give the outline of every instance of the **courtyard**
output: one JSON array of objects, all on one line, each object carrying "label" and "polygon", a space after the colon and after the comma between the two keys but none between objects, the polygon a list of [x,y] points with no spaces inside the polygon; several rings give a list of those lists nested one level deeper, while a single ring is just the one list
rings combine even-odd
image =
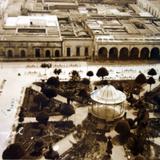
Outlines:
[{"label": "courtyard", "polygon": [[[41,65],[43,62],[11,62],[9,63],[5,62],[1,62],[0,71],[0,102],[1,108],[0,115],[1,113],[0,120],[4,123],[0,123],[0,157],[7,146],[15,141],[16,132],[15,131],[18,124],[18,115],[21,109],[21,107],[24,101],[25,93],[27,87],[32,87],[33,90],[40,91],[36,85],[33,85],[33,82],[40,82],[43,80],[47,80],[50,76],[55,76],[54,69],[61,69],[62,72],[58,75],[60,81],[67,81],[70,79],[70,75],[73,70],[77,70],[82,80],[87,77],[86,74],[89,71],[93,71],[94,75],[90,80],[92,85],[93,81],[98,81],[101,79],[95,75],[97,71],[100,67],[104,67],[109,71],[109,75],[105,77],[105,80],[111,81],[114,80],[134,80],[140,73],[144,73],[146,77],[148,77],[147,73],[149,69],[154,68],[158,74],[154,77],[156,82],[153,86],[152,84],[152,89],[156,88],[159,84],[160,67],[160,63],[137,63],[129,64],[129,62],[117,63],[115,66],[115,63],[105,63],[107,64],[96,62],[83,62],[69,61],[65,62],[44,62],[45,63],[51,64],[51,68],[42,68]],[[58,151],[59,154],[62,155],[66,152],[71,153],[70,148],[71,150],[73,144],[77,142],[72,132],[65,136],[54,144],[53,148]],[[83,120],[87,117],[88,113],[88,105],[82,107],[77,107],[74,114],[67,119],[72,120],[75,126],[76,126],[82,123]],[[118,145],[114,145],[113,150],[111,157],[113,160],[122,159],[127,160],[126,152],[122,146]],[[135,118],[134,110],[130,109],[131,110],[127,110],[127,118]],[[31,117],[27,118],[25,116],[24,122],[26,125],[31,122],[33,123],[37,120]],[[59,116],[55,116],[49,119],[49,122],[56,121],[60,120],[63,117]],[[59,95],[55,97],[56,100],[60,100],[62,102],[67,102],[66,98]],[[113,137],[117,134],[113,129],[111,132],[106,132],[106,137],[110,136]],[[147,84],[142,91],[140,96],[143,96],[145,92],[150,90],[150,88]],[[154,138],[153,141],[156,144],[160,144],[159,138]],[[157,115],[152,113],[148,115],[151,118],[155,118]],[[76,102],[71,102],[76,105]],[[104,152],[103,150],[99,153]],[[101,144],[102,146],[105,144]],[[88,157],[89,160],[89,154]]]}]

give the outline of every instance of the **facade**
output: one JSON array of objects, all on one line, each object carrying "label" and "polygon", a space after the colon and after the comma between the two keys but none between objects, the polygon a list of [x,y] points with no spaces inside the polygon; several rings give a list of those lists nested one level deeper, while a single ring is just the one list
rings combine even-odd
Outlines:
[{"label": "facade", "polygon": [[89,112],[94,116],[100,119],[102,119],[108,121],[113,121],[117,119],[118,119],[123,116],[124,112],[124,102],[126,99],[126,95],[122,92],[118,90],[116,90],[114,86],[110,85],[107,85],[103,87],[94,91],[91,95],[91,99],[93,100],[93,104],[92,107]]},{"label": "facade", "polygon": [[153,16],[139,5],[135,4],[135,1],[127,5],[124,3],[117,3],[114,5],[106,1],[101,4],[87,1],[63,0],[58,1],[54,0],[28,0],[19,2],[16,7],[10,1],[0,22],[1,23],[0,32],[0,56],[1,60],[38,60],[49,59],[47,60],[56,59],[104,59],[114,60],[117,59],[123,60],[132,59],[143,59],[147,60],[152,59],[160,60],[160,20]]}]

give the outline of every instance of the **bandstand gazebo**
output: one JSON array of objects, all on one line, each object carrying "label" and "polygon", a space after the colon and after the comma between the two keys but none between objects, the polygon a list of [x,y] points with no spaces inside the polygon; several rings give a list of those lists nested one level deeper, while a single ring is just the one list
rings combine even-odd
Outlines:
[{"label": "bandstand gazebo", "polygon": [[92,106],[89,110],[90,113],[97,118],[99,118],[108,121],[113,121],[117,119],[118,119],[123,116],[124,112],[124,103],[126,99],[126,95],[122,92],[121,91],[116,89],[114,86],[110,85],[107,85],[103,87],[94,91],[91,93],[91,97],[92,101],[93,101]]}]

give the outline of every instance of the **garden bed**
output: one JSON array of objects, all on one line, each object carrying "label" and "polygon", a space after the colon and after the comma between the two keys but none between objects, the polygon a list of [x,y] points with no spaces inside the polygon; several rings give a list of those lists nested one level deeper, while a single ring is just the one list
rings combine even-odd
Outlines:
[{"label": "garden bed", "polygon": [[[75,126],[72,121],[60,121],[56,122],[48,122],[48,124],[47,125],[43,125],[39,123],[33,123],[19,124],[17,128],[17,135],[16,135],[15,139],[15,143],[20,143],[24,149],[26,153],[24,157],[24,159],[34,159],[37,158],[30,155],[34,149],[34,146],[35,142],[40,141],[42,140],[44,143],[43,149],[44,147],[44,149],[51,144],[55,145],[54,144],[62,139],[67,135],[75,130]],[[18,133],[19,130],[22,130],[22,135]],[[22,129],[23,127],[23,131]]]}]

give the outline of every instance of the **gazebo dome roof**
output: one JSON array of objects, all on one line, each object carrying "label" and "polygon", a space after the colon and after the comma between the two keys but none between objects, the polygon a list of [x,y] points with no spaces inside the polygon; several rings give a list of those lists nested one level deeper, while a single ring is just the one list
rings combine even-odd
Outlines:
[{"label": "gazebo dome roof", "polygon": [[115,87],[111,85],[107,85],[103,87],[94,91],[95,92],[92,92],[91,96],[92,100],[93,100],[98,103],[105,104],[116,104],[121,103],[126,100],[126,95],[122,92],[116,89],[115,88]]}]

